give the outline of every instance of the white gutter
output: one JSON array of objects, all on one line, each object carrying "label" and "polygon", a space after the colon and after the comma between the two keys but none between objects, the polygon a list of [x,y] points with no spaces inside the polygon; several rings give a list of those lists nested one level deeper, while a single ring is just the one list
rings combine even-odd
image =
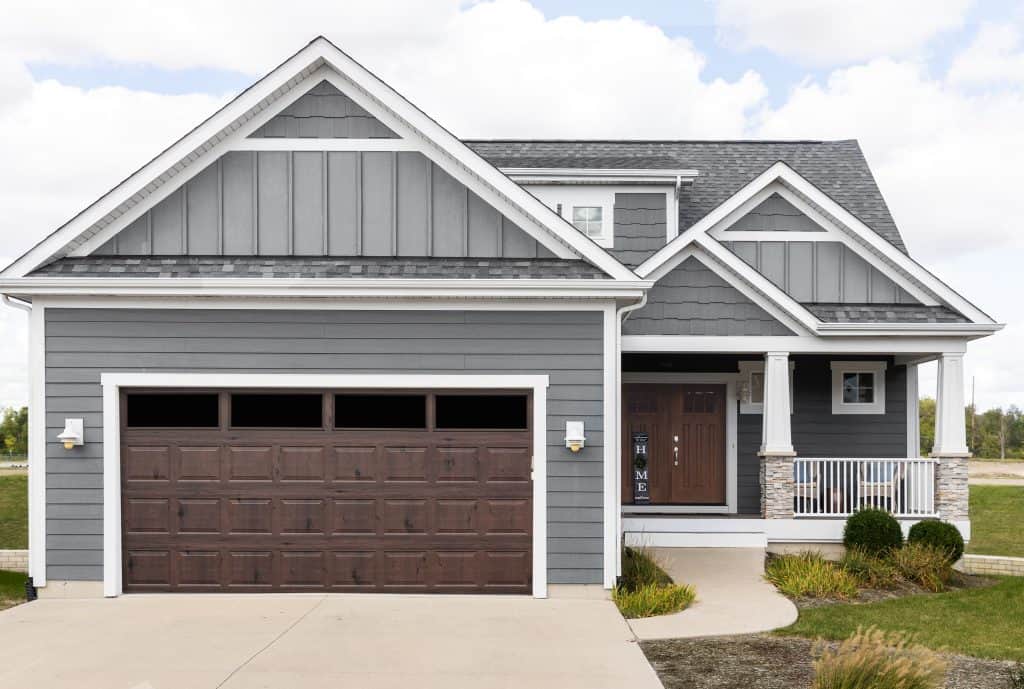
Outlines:
[{"label": "white gutter", "polygon": [[692,183],[695,178],[699,176],[699,171],[692,169],[616,169],[594,168],[499,168],[506,176],[519,183],[622,183],[673,184]]}]

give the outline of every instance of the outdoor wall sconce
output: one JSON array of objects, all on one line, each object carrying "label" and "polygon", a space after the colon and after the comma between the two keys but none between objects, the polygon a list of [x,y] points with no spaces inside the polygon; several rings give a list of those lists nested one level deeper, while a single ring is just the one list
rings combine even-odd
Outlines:
[{"label": "outdoor wall sconce", "polygon": [[565,439],[566,447],[573,453],[577,453],[585,446],[584,423],[580,421],[567,421]]},{"label": "outdoor wall sconce", "polygon": [[80,446],[84,444],[84,434],[83,436],[84,423],[83,419],[66,418],[65,421],[65,429],[56,437],[63,443],[63,447],[67,450],[71,450],[74,446]]},{"label": "outdoor wall sconce", "polygon": [[738,384],[738,395],[741,401],[747,403],[751,402],[751,387],[748,381],[744,380]]}]

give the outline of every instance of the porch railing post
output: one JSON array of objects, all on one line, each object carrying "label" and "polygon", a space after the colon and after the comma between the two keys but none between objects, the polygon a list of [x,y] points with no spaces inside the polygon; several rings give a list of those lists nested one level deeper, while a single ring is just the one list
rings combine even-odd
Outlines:
[{"label": "porch railing post", "polygon": [[761,506],[762,516],[767,519],[786,519],[794,517],[794,462],[795,452],[792,444],[789,353],[785,352],[768,352],[765,356],[764,387],[762,425],[762,442],[759,454],[760,458]]}]

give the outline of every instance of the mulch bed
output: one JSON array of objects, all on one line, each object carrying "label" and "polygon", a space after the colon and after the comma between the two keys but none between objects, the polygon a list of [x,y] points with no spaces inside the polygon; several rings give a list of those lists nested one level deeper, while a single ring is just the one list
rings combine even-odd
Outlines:
[{"label": "mulch bed", "polygon": [[[813,641],[797,638],[762,635],[741,636],[641,642],[641,647],[666,689],[799,689],[809,687],[813,679]],[[946,689],[1009,689],[1008,670],[1013,663],[950,655]]]}]

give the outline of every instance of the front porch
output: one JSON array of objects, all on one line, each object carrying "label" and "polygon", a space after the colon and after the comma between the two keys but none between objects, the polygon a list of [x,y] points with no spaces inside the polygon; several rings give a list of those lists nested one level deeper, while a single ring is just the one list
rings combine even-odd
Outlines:
[{"label": "front porch", "polygon": [[[621,531],[626,544],[665,547],[795,547],[841,543],[845,518],[864,506],[890,511],[907,530],[914,522],[933,517],[952,522],[969,538],[961,354],[904,355],[884,354],[797,354],[770,352],[761,354],[626,354],[622,360]],[[940,366],[936,440],[933,456],[923,458],[919,449],[917,364],[930,358],[938,359]]]}]

